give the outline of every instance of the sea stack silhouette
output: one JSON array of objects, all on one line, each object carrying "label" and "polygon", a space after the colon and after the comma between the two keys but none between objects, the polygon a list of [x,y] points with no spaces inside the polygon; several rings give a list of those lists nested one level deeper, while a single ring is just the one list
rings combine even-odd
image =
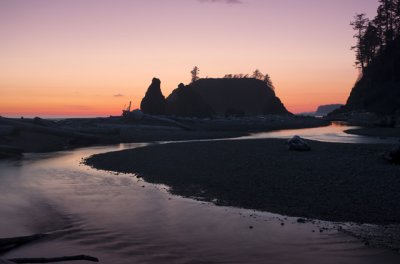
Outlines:
[{"label": "sea stack silhouette", "polygon": [[291,115],[280,100],[275,94],[274,90],[265,82],[254,78],[214,78],[200,79],[188,85],[180,84],[165,100],[161,92],[159,79],[154,78],[141,104],[142,112],[150,114],[162,114],[186,117],[198,117],[227,116],[251,116],[272,114],[285,115]]},{"label": "sea stack silhouette", "polygon": [[154,78],[153,77],[152,82],[147,91],[144,98],[142,99],[140,108],[144,113],[152,115],[161,115],[165,114],[165,98],[161,91],[161,82],[158,78]]},{"label": "sea stack silhouette", "polygon": [[216,114],[211,107],[204,101],[200,94],[193,90],[190,85],[186,86],[181,83],[166,99],[166,112],[168,115],[172,115],[186,117],[197,117],[202,118],[207,117],[211,117]]},{"label": "sea stack silhouette", "polygon": [[217,78],[213,79],[201,79],[189,85],[188,88],[199,94],[206,104],[210,106],[216,115],[227,115],[230,113],[240,113],[246,116],[273,114],[290,114],[278,97],[276,97],[274,90],[268,86],[266,82],[253,78]]}]

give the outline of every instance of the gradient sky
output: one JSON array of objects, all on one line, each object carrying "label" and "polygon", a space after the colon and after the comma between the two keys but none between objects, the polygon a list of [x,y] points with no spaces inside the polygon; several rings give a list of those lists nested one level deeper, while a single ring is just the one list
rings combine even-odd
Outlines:
[{"label": "gradient sky", "polygon": [[354,43],[353,32],[349,23],[356,12],[366,12],[370,18],[374,16],[378,5],[376,0],[182,0],[0,0],[0,116],[74,116],[119,115],[123,107],[131,100],[134,107],[139,107],[140,101],[154,76],[161,79],[163,92],[166,97],[180,82],[190,83],[190,70],[196,65],[200,68],[200,77],[221,77],[227,73],[250,73],[257,68],[270,75],[275,85],[277,94],[291,112],[313,111],[320,104],[345,103],[357,76],[357,71],[354,67],[354,55],[350,48]]}]

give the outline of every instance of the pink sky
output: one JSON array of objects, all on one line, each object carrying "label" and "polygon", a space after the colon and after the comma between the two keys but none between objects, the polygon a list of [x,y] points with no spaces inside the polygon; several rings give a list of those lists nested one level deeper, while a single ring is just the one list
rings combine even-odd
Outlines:
[{"label": "pink sky", "polygon": [[153,77],[161,78],[163,94],[167,96],[180,82],[189,83],[191,70],[196,64],[200,69],[201,77],[221,77],[227,73],[250,73],[257,68],[270,75],[276,87],[276,93],[291,112],[313,111],[320,104],[345,103],[357,75],[357,71],[353,66],[354,56],[350,48],[354,43],[353,32],[349,23],[356,12],[364,12],[373,18],[378,5],[377,0],[244,0],[237,4],[230,1],[167,0],[33,0],[0,0],[0,116],[35,116],[117,115],[130,100],[137,107]]}]

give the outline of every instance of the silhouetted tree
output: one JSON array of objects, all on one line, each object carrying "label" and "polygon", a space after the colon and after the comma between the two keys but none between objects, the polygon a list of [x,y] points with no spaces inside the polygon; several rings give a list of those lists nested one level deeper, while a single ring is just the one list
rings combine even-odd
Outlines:
[{"label": "silhouetted tree", "polygon": [[199,71],[200,71],[198,67],[196,65],[190,73],[191,73],[191,82],[193,83],[199,79]]},{"label": "silhouetted tree", "polygon": [[380,5],[377,10],[378,26],[380,26],[384,35],[384,43],[386,44],[392,40],[394,40],[393,39],[395,35],[395,30],[394,30],[396,19],[396,10],[397,4],[398,6],[397,0],[379,0]]},{"label": "silhouetted tree", "polygon": [[252,76],[253,78],[257,79],[262,80],[264,76],[257,68],[253,73]]},{"label": "silhouetted tree", "polygon": [[365,57],[365,50],[363,44],[363,40],[369,21],[369,20],[364,13],[360,13],[362,14],[356,14],[354,17],[354,21],[353,21],[349,24],[352,25],[354,30],[356,30],[356,35],[355,33],[354,38],[356,38],[357,42],[355,46],[351,47],[352,50],[355,50],[356,54],[356,66],[360,67],[364,72],[366,60]]},{"label": "silhouetted tree", "polygon": [[264,82],[273,90],[275,90],[275,88],[269,75],[270,74],[265,74],[264,78]]},{"label": "silhouetted tree", "polygon": [[381,38],[380,40],[378,29],[374,23],[370,22],[369,23],[362,39],[361,46],[363,51],[365,64],[369,65],[376,55],[380,47],[381,43]]},{"label": "silhouetted tree", "polygon": [[383,50],[390,43],[400,36],[400,0],[379,0],[380,5],[378,7],[377,14],[371,22],[364,14],[356,14],[351,24],[357,32],[354,36],[357,40],[357,44],[351,48],[355,50],[356,56],[356,65],[364,71],[365,67],[377,56],[379,52]]}]

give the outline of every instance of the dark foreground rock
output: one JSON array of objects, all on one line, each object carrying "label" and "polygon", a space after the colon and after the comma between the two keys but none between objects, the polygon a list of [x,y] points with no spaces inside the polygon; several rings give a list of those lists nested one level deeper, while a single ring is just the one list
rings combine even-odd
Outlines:
[{"label": "dark foreground rock", "polygon": [[190,197],[196,197],[210,201],[216,199],[218,204],[263,210],[287,215],[337,221],[352,221],[362,223],[400,223],[400,167],[388,164],[380,155],[387,149],[388,145],[367,145],[327,143],[308,141],[313,151],[309,152],[288,152],[285,144],[286,140],[272,139],[263,140],[247,140],[204,142],[158,145],[137,149],[96,155],[87,159],[86,163],[99,169],[130,173],[136,173],[147,181],[154,183],[162,183],[171,186],[172,193]]},{"label": "dark foreground rock", "polygon": [[305,140],[300,137],[296,135],[287,141],[287,146],[289,150],[296,151],[310,151],[311,149],[309,145]]}]

